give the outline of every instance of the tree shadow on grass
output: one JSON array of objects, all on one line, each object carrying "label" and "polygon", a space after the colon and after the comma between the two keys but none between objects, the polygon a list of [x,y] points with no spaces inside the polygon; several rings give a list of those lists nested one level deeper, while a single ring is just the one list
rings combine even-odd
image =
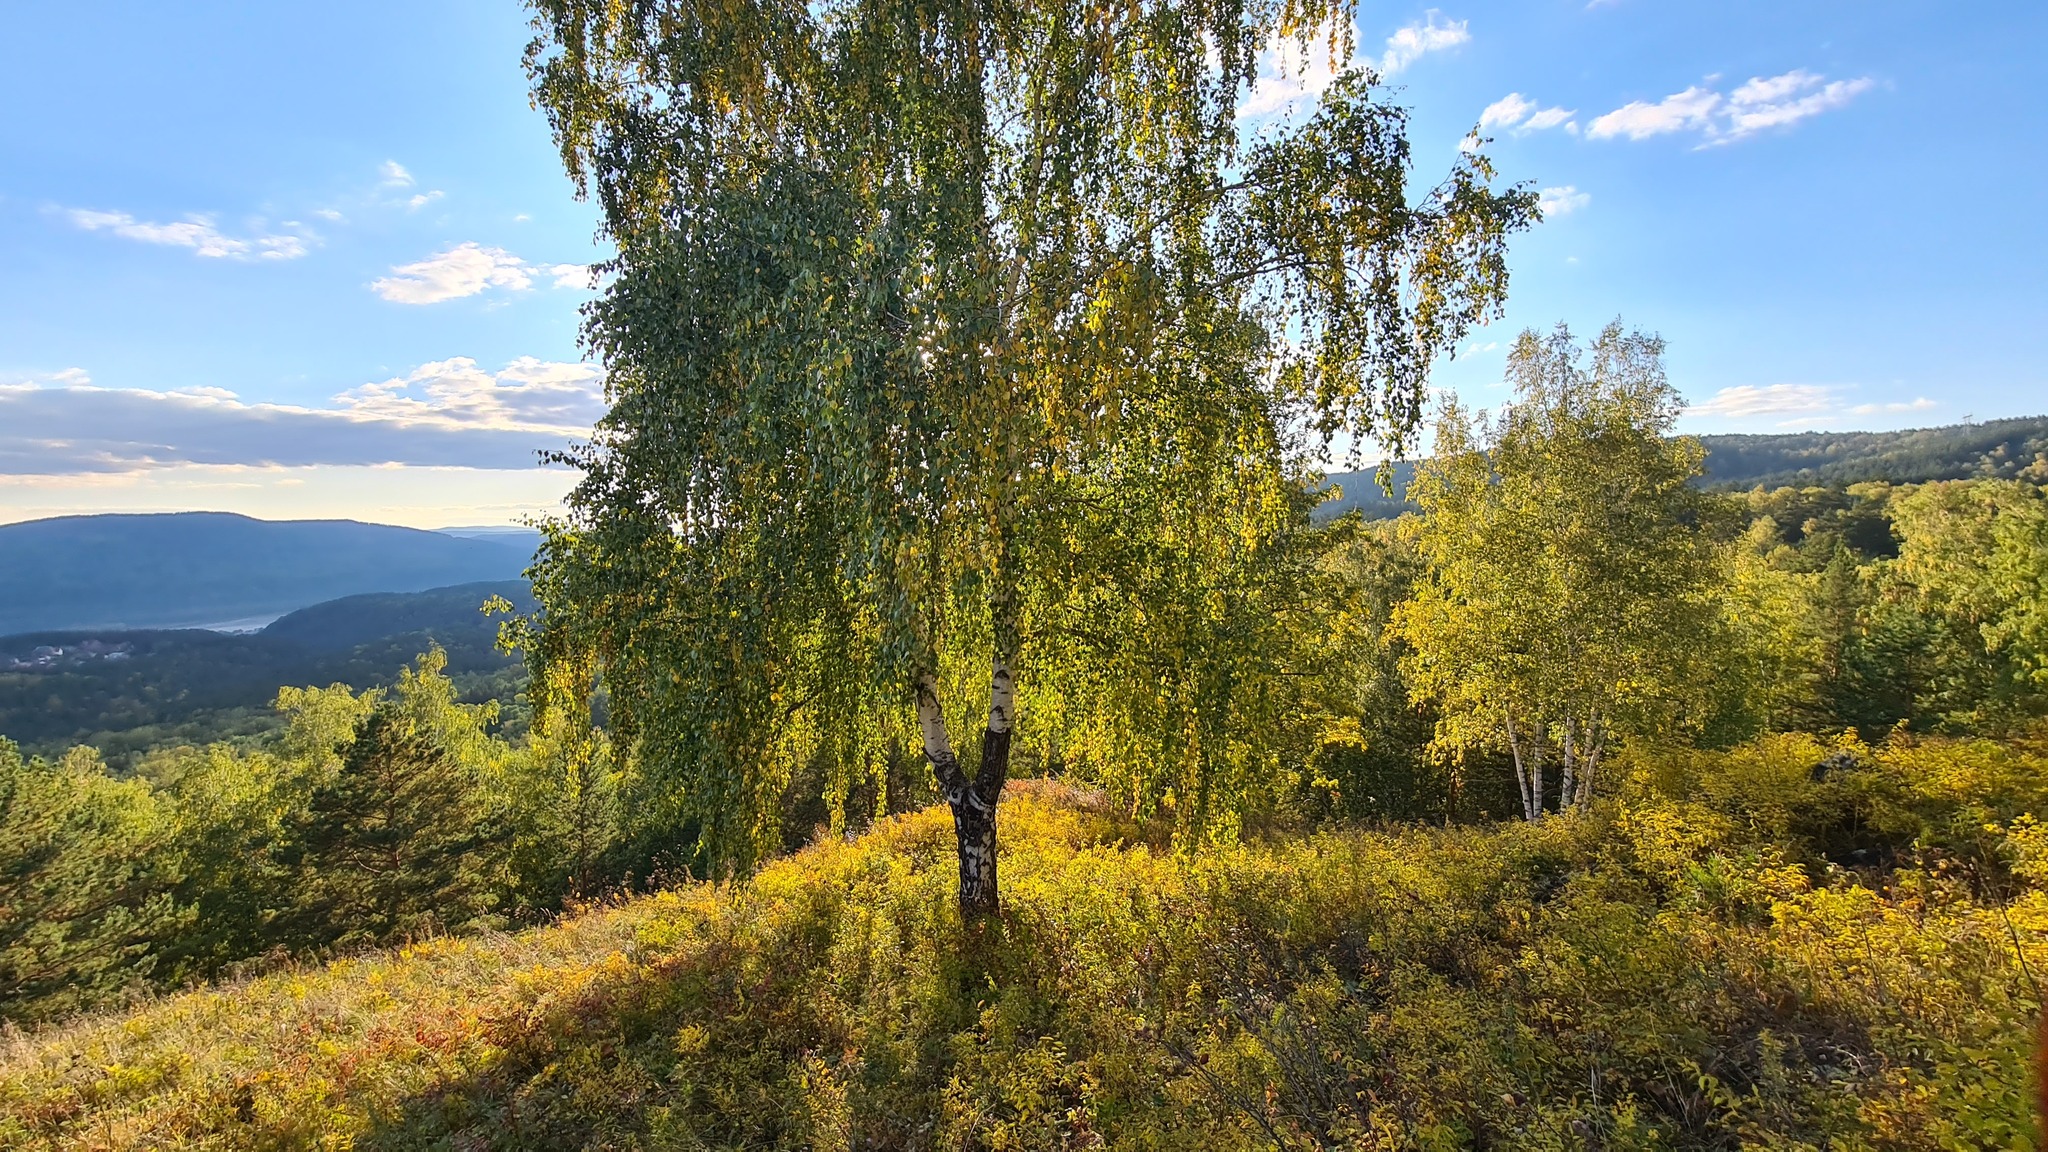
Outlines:
[{"label": "tree shadow on grass", "polygon": [[899,942],[913,950],[904,971],[851,980],[843,940],[836,940],[828,913],[783,927],[774,955],[713,944],[592,978],[577,994],[541,1011],[485,1021],[483,1042],[497,1054],[485,1070],[412,1096],[375,1115],[355,1145],[360,1149],[855,1146],[913,1149],[939,1147],[960,1064],[990,1039],[984,1020],[993,1013],[1028,1032],[1050,1020],[1036,993],[1031,935],[1003,919],[965,928],[951,915],[933,918],[934,934]]}]

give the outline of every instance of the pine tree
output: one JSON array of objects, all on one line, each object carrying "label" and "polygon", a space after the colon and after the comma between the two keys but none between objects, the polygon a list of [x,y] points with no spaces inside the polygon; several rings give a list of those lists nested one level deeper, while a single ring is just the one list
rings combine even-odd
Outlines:
[{"label": "pine tree", "polygon": [[484,846],[492,839],[490,822],[482,818],[477,782],[456,757],[425,733],[414,730],[396,706],[380,705],[362,722],[336,776],[314,792],[295,844],[302,894],[289,935],[300,945],[381,943],[472,923],[488,910],[492,894]]}]

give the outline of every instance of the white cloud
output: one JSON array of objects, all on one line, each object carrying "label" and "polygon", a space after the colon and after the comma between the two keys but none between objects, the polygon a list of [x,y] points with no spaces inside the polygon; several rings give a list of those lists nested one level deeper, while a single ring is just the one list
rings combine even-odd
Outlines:
[{"label": "white cloud", "polygon": [[1402,70],[1426,54],[1462,45],[1470,40],[1467,21],[1441,21],[1439,11],[1432,9],[1426,13],[1423,22],[1406,26],[1395,32],[1386,42],[1387,50],[1378,64],[1382,75],[1390,76]]},{"label": "white cloud", "polygon": [[1694,85],[1653,104],[1636,101],[1596,118],[1589,125],[1588,135],[1594,138],[1606,138],[1621,135],[1638,140],[1661,134],[1689,129],[1711,130],[1713,116],[1722,103],[1721,94]]},{"label": "white cloud", "polygon": [[1570,132],[1577,132],[1577,125],[1572,119],[1575,111],[1559,107],[1542,108],[1538,103],[1523,96],[1517,92],[1498,100],[1482,111],[1478,127],[1483,131],[1490,128],[1513,128],[1516,135],[1563,126]]},{"label": "white cloud", "polygon": [[569,264],[558,264],[546,267],[545,272],[553,278],[554,287],[561,288],[593,290],[597,287],[596,275],[589,265]]},{"label": "white cloud", "polygon": [[567,469],[532,467],[528,460],[515,467],[486,469],[461,466],[363,465],[173,465],[138,471],[56,475],[0,475],[0,522],[94,513],[178,512],[201,508],[271,519],[349,519],[430,529],[452,524],[513,523],[526,516],[557,513],[577,474]]},{"label": "white cloud", "polygon": [[524,356],[497,373],[483,371],[472,358],[458,358],[425,364],[407,375],[345,391],[333,399],[342,409],[361,417],[425,424],[577,434],[588,431],[603,411],[599,372],[595,365],[544,361]]},{"label": "white cloud", "polygon": [[411,187],[415,182],[414,178],[406,168],[393,160],[387,160],[380,167],[380,175],[384,184],[391,187]]},{"label": "white cloud", "polygon": [[71,209],[66,213],[75,226],[87,231],[107,231],[117,236],[145,243],[188,248],[201,257],[242,261],[261,260],[287,260],[304,256],[308,250],[308,238],[300,234],[282,233],[237,237],[222,233],[210,216],[195,214],[175,223],[156,223],[139,220],[126,212]]},{"label": "white cloud", "polygon": [[1939,406],[1937,402],[1927,397],[1917,397],[1909,402],[1874,403],[1858,405],[1847,410],[1851,415],[1862,415],[1892,414],[1928,410]]},{"label": "white cloud", "polygon": [[1753,77],[1726,95],[1697,84],[1654,103],[1632,102],[1593,120],[1587,134],[1598,139],[1626,135],[1631,141],[1674,132],[1695,131],[1703,137],[1703,146],[1732,142],[1766,129],[1787,125],[1844,105],[1875,84],[1870,78],[1831,81],[1801,68],[1770,78]]},{"label": "white cloud", "polygon": [[1752,78],[1729,95],[1727,139],[1736,139],[1764,129],[1786,125],[1844,105],[1875,84],[1868,77],[1845,81],[1828,81],[1823,77],[1799,69],[1770,79]]},{"label": "white cloud", "polygon": [[587,433],[604,408],[600,372],[594,365],[543,361],[529,356],[491,373],[467,357],[429,363],[399,377],[346,390],[319,407],[247,402],[226,388],[196,387],[165,391],[95,387],[78,368],[0,387],[0,476],[59,476],[113,474],[193,465],[271,467],[405,465],[483,468],[531,468],[538,452]]},{"label": "white cloud", "polygon": [[1580,191],[1571,185],[1542,188],[1539,194],[1539,207],[1546,217],[1562,217],[1585,207],[1590,203],[1590,194]]},{"label": "white cloud", "polygon": [[385,299],[397,303],[421,305],[477,295],[495,287],[519,292],[530,289],[537,277],[548,277],[555,288],[595,289],[595,275],[587,264],[533,264],[501,248],[482,246],[475,242],[464,242],[419,262],[393,267],[391,275],[372,282],[370,288]]},{"label": "white cloud", "polygon": [[441,190],[436,189],[428,192],[413,195],[406,200],[407,209],[415,211],[429,203],[442,198],[444,194]]},{"label": "white cloud", "polygon": [[1837,390],[1828,386],[1804,384],[1776,384],[1763,386],[1745,385],[1721,389],[1705,402],[1687,407],[1687,416],[1725,417],[1737,419],[1817,413],[1832,410],[1837,402]]},{"label": "white cloud", "polygon": [[1520,123],[1538,108],[1536,102],[1526,99],[1518,93],[1511,93],[1490,105],[1482,111],[1479,122],[1480,129],[1496,127],[1510,127]]},{"label": "white cloud", "polygon": [[500,248],[485,248],[474,242],[465,242],[419,262],[393,267],[391,276],[375,280],[370,287],[386,300],[405,304],[422,305],[476,295],[494,286],[521,291],[532,286],[531,267],[518,257]]},{"label": "white cloud", "polygon": [[[1254,86],[1240,104],[1237,115],[1242,120],[1287,114],[1317,101],[1342,73],[1358,64],[1358,57],[1349,47],[1354,38],[1337,25],[1326,25],[1311,32],[1305,44],[1296,36],[1277,36],[1261,51]],[[1403,27],[1386,40],[1386,54],[1375,64],[1382,76],[1389,76],[1429,53],[1469,42],[1467,21],[1446,21],[1432,8],[1422,22]]]},{"label": "white cloud", "polygon": [[1300,107],[1315,103],[1343,71],[1351,66],[1352,57],[1343,53],[1346,41],[1338,29],[1328,26],[1311,33],[1306,47],[1294,36],[1276,36],[1260,54],[1257,73],[1252,89],[1240,103],[1237,114],[1240,119],[1251,119],[1289,113]]}]

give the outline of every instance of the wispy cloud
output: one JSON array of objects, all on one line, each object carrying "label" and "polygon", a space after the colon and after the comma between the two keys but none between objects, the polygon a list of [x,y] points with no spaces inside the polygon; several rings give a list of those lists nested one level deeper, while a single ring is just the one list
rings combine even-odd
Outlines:
[{"label": "wispy cloud", "polygon": [[372,282],[370,288],[387,301],[412,305],[424,305],[477,295],[495,287],[519,292],[531,288],[537,276],[550,277],[557,288],[591,288],[592,282],[588,266],[571,264],[535,265],[503,249],[466,241],[421,261],[393,267],[391,275]]},{"label": "wispy cloud", "polygon": [[406,375],[348,390],[333,398],[339,408],[358,417],[461,427],[569,433],[587,432],[602,413],[599,373],[595,365],[544,361],[524,356],[495,373],[483,370],[472,358],[457,358],[425,364]]},{"label": "wispy cloud", "polygon": [[1803,70],[1796,70],[1768,79],[1752,78],[1730,94],[1728,106],[1729,129],[1726,138],[1735,139],[1765,129],[1787,125],[1845,105],[1858,95],[1874,86],[1874,81],[1868,77],[1833,81]]},{"label": "wispy cloud", "polygon": [[1697,84],[1654,103],[1634,101],[1592,120],[1587,135],[1596,138],[1624,137],[1639,140],[1670,133],[1697,132],[1704,146],[1730,143],[1767,129],[1785,126],[1843,106],[1875,85],[1870,77],[1833,81],[1800,68],[1774,77],[1752,78],[1726,94]]},{"label": "wispy cloud", "polygon": [[1581,191],[1571,185],[1542,188],[1539,194],[1539,207],[1546,217],[1562,217],[1585,207],[1590,203],[1590,194]]},{"label": "wispy cloud", "polygon": [[417,182],[412,173],[404,166],[393,160],[386,160],[379,168],[380,184],[382,188],[396,191],[399,195],[396,202],[412,212],[443,197],[444,191],[437,189],[423,191],[405,195],[404,190],[414,188]]},{"label": "wispy cloud", "polygon": [[1686,415],[1739,419],[1819,413],[1835,409],[1838,403],[1837,390],[1830,385],[1788,384],[1744,385],[1721,389],[1705,402],[1688,406]]},{"label": "wispy cloud", "polygon": [[1518,91],[1498,100],[1482,111],[1479,126],[1482,131],[1493,128],[1512,128],[1517,135],[1564,126],[1568,132],[1576,133],[1578,129],[1573,110],[1557,107],[1544,108],[1537,102],[1523,96]]},{"label": "wispy cloud", "polygon": [[598,286],[597,275],[590,265],[570,264],[556,264],[545,268],[545,272],[552,277],[554,287],[570,289],[595,290]]},{"label": "wispy cloud", "polygon": [[1237,114],[1240,119],[1256,119],[1286,114],[1315,103],[1352,62],[1341,28],[1327,26],[1312,33],[1305,44],[1294,36],[1276,36],[1259,55],[1258,74],[1251,91],[1240,102]]},{"label": "wispy cloud", "polygon": [[1524,98],[1520,93],[1511,93],[1483,109],[1478,125],[1483,129],[1512,126],[1520,123],[1538,108],[1537,102]]},{"label": "wispy cloud", "polygon": [[[1722,389],[1704,403],[1688,406],[1687,416],[1744,419],[1779,417],[1846,416],[1868,417],[1926,411],[1939,407],[1938,402],[1924,396],[1905,401],[1850,404],[1847,397],[1855,387],[1845,386],[1789,383],[1759,386],[1747,385]],[[1781,424],[1794,424],[1797,420],[1781,420]]]},{"label": "wispy cloud", "polygon": [[235,236],[222,232],[210,215],[193,214],[178,222],[158,223],[140,220],[126,212],[83,209],[70,209],[65,213],[73,225],[85,231],[104,232],[138,242],[191,249],[197,257],[242,261],[295,259],[308,253],[309,236],[295,233],[262,233],[246,236]]},{"label": "wispy cloud", "polygon": [[491,372],[467,357],[424,364],[405,375],[343,391],[322,407],[245,402],[229,389],[205,387],[165,391],[95,387],[78,368],[0,386],[0,475],[78,475],[131,472],[189,465],[302,466],[399,464],[488,468],[527,468],[537,464],[537,452],[588,432],[604,408],[600,375],[596,366],[522,358]]},{"label": "wispy cloud", "polygon": [[1349,47],[1354,40],[1342,26],[1326,25],[1311,32],[1305,40],[1297,36],[1276,36],[1260,54],[1257,79],[1238,109],[1239,119],[1257,119],[1290,113],[1312,104],[1346,71],[1363,64],[1372,66],[1384,77],[1398,73],[1425,55],[1461,45],[1471,40],[1467,20],[1447,21],[1433,8],[1418,22],[1402,27],[1386,39],[1384,53],[1376,60],[1362,59]]},{"label": "wispy cloud", "polygon": [[1938,402],[1926,397],[1917,397],[1911,401],[1901,402],[1875,403],[1857,405],[1847,410],[1850,414],[1858,415],[1897,414],[1901,413],[1930,410],[1939,406]]},{"label": "wispy cloud", "polygon": [[1712,132],[1713,117],[1722,104],[1722,95],[1709,89],[1693,86],[1653,104],[1636,101],[1594,119],[1589,126],[1588,135],[1596,139],[1625,135],[1634,140],[1690,129]]},{"label": "wispy cloud", "polygon": [[1422,22],[1402,27],[1386,40],[1386,51],[1379,61],[1379,72],[1385,76],[1394,75],[1427,54],[1459,46],[1471,40],[1466,20],[1446,21],[1436,9],[1430,9]]}]

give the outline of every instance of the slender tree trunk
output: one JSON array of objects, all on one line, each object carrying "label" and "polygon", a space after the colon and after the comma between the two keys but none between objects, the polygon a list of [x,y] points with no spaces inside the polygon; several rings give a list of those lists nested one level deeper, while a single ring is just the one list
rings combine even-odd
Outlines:
[{"label": "slender tree trunk", "polygon": [[1562,777],[1560,787],[1558,806],[1560,812],[1577,806],[1576,775],[1578,766],[1577,759],[1579,752],[1575,738],[1575,720],[1567,714],[1564,724]]},{"label": "slender tree trunk", "polygon": [[1531,807],[1528,819],[1534,821],[1541,818],[1545,811],[1544,755],[1547,734],[1545,725],[1538,724],[1531,735]]},{"label": "slender tree trunk", "polygon": [[1584,808],[1590,805],[1595,774],[1603,751],[1603,743],[1591,739],[1592,722],[1589,722],[1588,737],[1584,766],[1581,772],[1575,802],[1578,807]]},{"label": "slender tree trunk", "polygon": [[1529,777],[1525,767],[1525,761],[1522,743],[1518,730],[1511,718],[1506,723],[1514,765],[1514,770],[1522,801],[1525,819],[1531,820],[1535,818],[1531,795]]},{"label": "slender tree trunk", "polygon": [[1008,771],[1014,722],[1015,693],[1013,673],[1000,652],[992,664],[990,713],[978,772],[971,780],[963,772],[949,738],[938,699],[935,678],[928,674],[920,678],[917,689],[917,710],[926,753],[954,818],[959,869],[959,902],[963,919],[972,923],[999,911],[999,889],[997,865],[997,810]]}]

